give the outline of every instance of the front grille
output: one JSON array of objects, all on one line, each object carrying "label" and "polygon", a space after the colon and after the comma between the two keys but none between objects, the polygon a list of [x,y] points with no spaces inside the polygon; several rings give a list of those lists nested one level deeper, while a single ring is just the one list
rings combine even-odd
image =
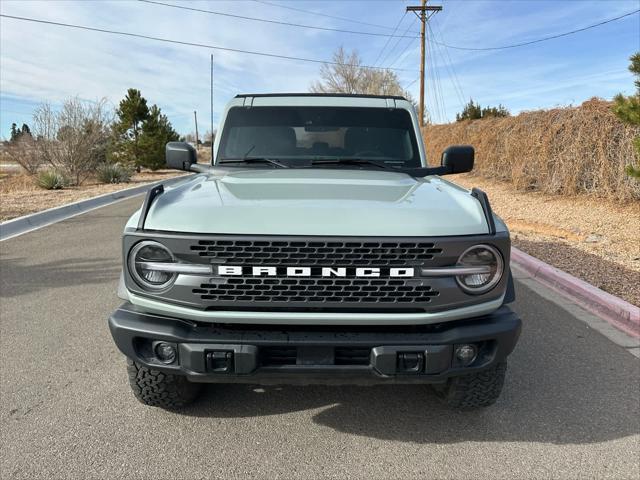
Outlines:
[{"label": "front grille", "polygon": [[223,263],[232,261],[236,264],[243,263],[249,265],[326,266],[332,267],[341,266],[374,266],[381,267],[390,266],[401,267],[421,264],[442,253],[442,249],[429,242],[351,241],[303,241],[239,240],[214,239],[210,240],[200,240],[190,246],[190,250],[201,257],[219,260],[213,263]]},{"label": "front grille", "polygon": [[[174,254],[178,262],[213,266],[211,276],[183,275],[169,290],[157,292],[142,291],[125,268],[126,287],[134,293],[182,306],[210,312],[260,312],[283,313],[283,318],[293,312],[330,313],[387,314],[393,312],[399,314],[435,312],[472,305],[500,297],[506,286],[506,278],[487,295],[471,296],[463,292],[453,277],[428,277],[420,275],[420,267],[438,268],[454,265],[462,253],[472,245],[489,242],[500,250],[508,262],[509,240],[507,232],[493,235],[422,237],[313,236],[202,234],[143,232],[124,235],[124,250],[128,252],[139,241],[149,239],[160,241]],[[414,268],[414,277],[402,277],[391,268]],[[379,277],[369,276],[356,268],[380,268]],[[304,274],[287,272],[287,267],[308,267]],[[220,273],[220,266],[235,266],[233,273]],[[253,267],[271,267],[253,275]],[[332,268],[332,272],[323,272],[321,268]]]},{"label": "front grille", "polygon": [[408,304],[414,302],[426,303],[439,294],[429,286],[420,284],[411,285],[417,281],[410,279],[375,278],[368,279],[360,278],[348,279],[326,278],[223,278],[217,284],[205,283],[192,290],[203,302],[240,302],[244,303],[259,302],[297,302],[400,303]]}]

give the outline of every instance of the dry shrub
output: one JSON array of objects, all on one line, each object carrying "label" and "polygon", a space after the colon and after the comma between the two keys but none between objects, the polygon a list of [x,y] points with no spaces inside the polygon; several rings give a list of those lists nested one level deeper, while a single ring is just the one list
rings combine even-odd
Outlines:
[{"label": "dry shrub", "polygon": [[37,188],[34,182],[33,176],[22,172],[17,174],[0,175],[0,194],[6,194],[36,190]]},{"label": "dry shrub", "polygon": [[640,182],[630,178],[625,174],[624,167],[638,161],[633,146],[633,139],[640,134],[640,128],[624,124],[613,114],[610,102],[594,98],[577,107],[571,107],[525,112],[513,117],[497,118],[458,122],[454,124],[426,126],[423,133],[429,158],[434,162],[445,148],[452,144],[472,144],[476,150],[476,160],[474,171],[481,176],[500,179],[513,183],[518,189],[534,189],[549,193],[565,195],[587,194],[619,201],[640,200]]},{"label": "dry shrub", "polygon": [[65,174],[74,185],[79,185],[94,173],[98,165],[105,162],[107,146],[110,138],[110,126],[112,122],[112,114],[105,99],[95,102],[88,102],[74,97],[65,100],[60,109],[53,109],[51,105],[45,103],[39,106],[33,114],[33,135],[37,139],[34,144],[43,163],[49,166],[53,170]]},{"label": "dry shrub", "polygon": [[7,142],[3,153],[3,158],[10,162],[17,163],[30,175],[35,175],[43,163],[42,158],[35,146],[35,142],[30,135],[22,135],[17,139],[11,142]]},{"label": "dry shrub", "polygon": [[210,164],[211,162],[211,147],[200,146],[197,151],[197,162],[203,164]]}]

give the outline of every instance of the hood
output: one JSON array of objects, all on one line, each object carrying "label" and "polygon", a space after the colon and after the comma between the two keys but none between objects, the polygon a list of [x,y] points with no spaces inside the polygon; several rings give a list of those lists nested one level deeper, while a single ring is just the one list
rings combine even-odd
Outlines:
[{"label": "hood", "polygon": [[[145,229],[197,233],[271,235],[362,236],[438,236],[486,234],[488,229],[481,205],[468,191],[438,177],[416,179],[401,173],[367,170],[333,169],[233,169],[195,175],[158,196],[149,211],[145,225]],[[130,220],[130,225],[137,221],[137,214]]]}]

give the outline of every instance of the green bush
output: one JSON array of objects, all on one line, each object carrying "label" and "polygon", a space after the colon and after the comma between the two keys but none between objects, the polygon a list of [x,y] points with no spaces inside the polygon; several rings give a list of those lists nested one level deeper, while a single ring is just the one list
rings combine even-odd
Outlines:
[{"label": "green bush", "polygon": [[68,185],[69,183],[68,179],[61,173],[54,170],[44,170],[37,174],[36,181],[37,185],[42,188],[49,190],[62,189]]},{"label": "green bush", "polygon": [[97,168],[97,178],[100,183],[111,183],[115,184],[120,183],[126,183],[130,181],[131,177],[131,170],[119,164],[104,164]]}]

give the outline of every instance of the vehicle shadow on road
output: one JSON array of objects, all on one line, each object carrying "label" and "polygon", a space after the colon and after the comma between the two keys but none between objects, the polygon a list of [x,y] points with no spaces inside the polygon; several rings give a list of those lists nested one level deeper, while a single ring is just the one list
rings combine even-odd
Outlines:
[{"label": "vehicle shadow on road", "polygon": [[120,258],[68,258],[48,261],[44,263],[30,264],[26,258],[1,258],[0,263],[0,293],[2,297],[12,297],[32,294],[48,289],[80,285],[97,284],[111,282],[118,278],[121,268]]},{"label": "vehicle shadow on road", "polygon": [[[495,405],[478,411],[455,411],[443,406],[427,386],[326,387],[322,386],[296,387],[292,386],[272,387],[241,385],[208,385],[205,397],[182,414],[191,416],[221,418],[243,418],[292,414],[292,422],[302,422],[300,428],[329,427],[339,432],[393,441],[421,443],[496,442],[534,442],[558,444],[586,444],[602,442],[640,434],[640,404],[637,383],[640,373],[640,364],[637,359],[579,321],[571,320],[556,305],[541,298],[522,285],[517,285],[520,300],[516,306],[523,314],[524,329],[520,342],[510,359],[506,383],[501,397]],[[306,418],[295,413],[315,409],[311,416],[313,423],[304,424]]]}]

